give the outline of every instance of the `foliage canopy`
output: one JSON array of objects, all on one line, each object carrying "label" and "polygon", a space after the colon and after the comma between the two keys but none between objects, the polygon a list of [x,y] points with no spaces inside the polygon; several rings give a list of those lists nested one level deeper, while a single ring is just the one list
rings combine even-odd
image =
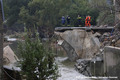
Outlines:
[{"label": "foliage canopy", "polygon": [[[33,26],[49,28],[47,29],[51,30],[49,29],[54,29],[54,27],[61,26],[61,16],[65,16],[65,18],[68,14],[71,18],[71,26],[78,26],[77,16],[79,15],[83,18],[82,19],[81,25],[84,26],[85,22],[85,17],[89,15],[92,17],[92,21],[91,24],[94,25],[98,24],[101,25],[99,21],[103,21],[102,24],[106,24],[111,25],[114,20],[114,13],[111,13],[111,10],[113,10],[113,6],[111,5],[110,7],[106,2],[106,0],[5,0],[4,3],[5,1],[6,16],[8,20],[7,22],[9,23],[6,23],[10,26],[16,23],[20,24],[24,24],[28,28],[34,27]],[[107,12],[109,17],[104,18],[104,17],[105,14],[106,16],[106,10]],[[103,13],[104,11],[104,14],[103,16]],[[112,21],[109,20],[113,19],[112,20]],[[104,20],[102,20],[103,18]],[[109,16],[110,15],[112,16]]]}]

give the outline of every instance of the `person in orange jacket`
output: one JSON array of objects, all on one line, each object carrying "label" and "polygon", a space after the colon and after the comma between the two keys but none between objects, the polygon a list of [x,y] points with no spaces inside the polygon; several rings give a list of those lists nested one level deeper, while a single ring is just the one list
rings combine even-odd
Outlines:
[{"label": "person in orange jacket", "polygon": [[88,25],[88,17],[86,15],[85,24],[86,28]]},{"label": "person in orange jacket", "polygon": [[88,27],[89,26],[90,27],[91,26],[90,21],[91,23],[91,17],[90,16],[86,16],[85,22],[85,26]]}]

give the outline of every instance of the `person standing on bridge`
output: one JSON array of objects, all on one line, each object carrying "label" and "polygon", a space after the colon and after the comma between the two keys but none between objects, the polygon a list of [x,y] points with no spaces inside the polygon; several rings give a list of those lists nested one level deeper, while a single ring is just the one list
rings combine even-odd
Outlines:
[{"label": "person standing on bridge", "polygon": [[80,26],[81,22],[81,18],[79,14],[77,18],[78,22],[78,25],[80,28],[81,24]]},{"label": "person standing on bridge", "polygon": [[88,27],[89,26],[90,27],[91,26],[90,21],[91,23],[91,16],[86,16],[85,22],[85,26]]},{"label": "person standing on bridge", "polygon": [[65,17],[63,15],[61,19],[62,21],[62,26],[65,26]]},{"label": "person standing on bridge", "polygon": [[70,16],[68,14],[66,19],[67,21],[67,26],[70,26]]}]

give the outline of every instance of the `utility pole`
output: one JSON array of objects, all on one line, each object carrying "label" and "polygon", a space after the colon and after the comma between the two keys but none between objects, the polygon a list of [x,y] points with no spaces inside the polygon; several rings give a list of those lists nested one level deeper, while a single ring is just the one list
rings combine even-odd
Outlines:
[{"label": "utility pole", "polygon": [[0,0],[0,80],[3,80],[2,74],[4,73],[2,72],[3,66],[3,21],[4,17],[2,16],[4,16],[3,12],[4,14],[3,9],[3,5],[2,0]]}]

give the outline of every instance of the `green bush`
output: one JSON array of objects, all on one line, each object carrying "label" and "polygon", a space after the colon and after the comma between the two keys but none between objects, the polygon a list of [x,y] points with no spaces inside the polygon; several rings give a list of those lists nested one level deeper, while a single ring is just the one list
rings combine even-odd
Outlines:
[{"label": "green bush", "polygon": [[27,35],[30,33],[27,31],[26,32],[25,41],[20,43],[19,46],[19,51],[21,55],[22,58],[20,62],[21,63],[21,67],[22,71],[21,73],[22,75],[26,75],[27,76],[26,79],[29,80],[48,80],[46,79],[50,80],[53,79],[51,80],[56,80],[58,75],[58,72],[56,63],[54,61],[54,56],[51,50],[46,49],[41,42],[38,36],[40,34],[36,33],[36,37],[33,39],[31,39],[31,35]]}]

